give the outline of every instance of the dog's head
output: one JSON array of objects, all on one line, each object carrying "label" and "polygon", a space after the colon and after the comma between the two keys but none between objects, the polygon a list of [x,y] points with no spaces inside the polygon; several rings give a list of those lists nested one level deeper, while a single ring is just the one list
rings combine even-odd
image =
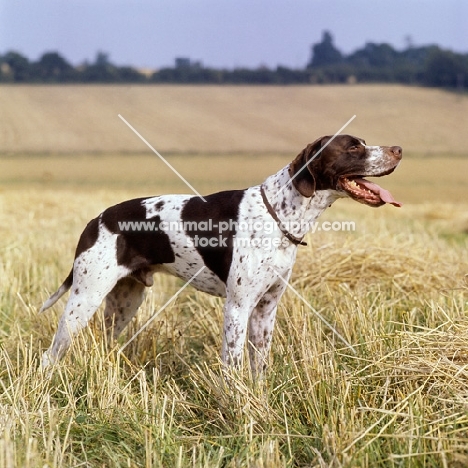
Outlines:
[{"label": "dog's head", "polygon": [[311,197],[318,190],[334,190],[359,202],[375,207],[388,203],[397,206],[401,206],[388,191],[367,180],[363,177],[380,177],[391,173],[398,165],[402,157],[402,149],[398,146],[368,146],[363,139],[348,135],[339,135],[334,137],[330,136],[321,137],[306,147],[290,164],[289,171],[293,186],[305,197]]}]

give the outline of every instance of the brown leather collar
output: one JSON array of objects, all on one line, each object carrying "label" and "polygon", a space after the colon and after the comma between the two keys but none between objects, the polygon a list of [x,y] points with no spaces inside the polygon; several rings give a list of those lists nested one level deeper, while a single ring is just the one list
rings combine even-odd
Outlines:
[{"label": "brown leather collar", "polygon": [[300,239],[294,236],[283,228],[281,220],[278,217],[276,213],[266,197],[265,191],[263,185],[261,185],[260,190],[263,201],[268,211],[273,218],[277,224],[280,230],[287,239],[291,242],[296,245],[302,245],[306,246],[308,244],[302,241],[303,238]]}]

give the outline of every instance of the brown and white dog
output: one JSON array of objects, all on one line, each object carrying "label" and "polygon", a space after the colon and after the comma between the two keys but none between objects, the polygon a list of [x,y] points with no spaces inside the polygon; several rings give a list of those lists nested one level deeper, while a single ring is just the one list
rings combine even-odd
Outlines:
[{"label": "brown and white dog", "polygon": [[206,196],[204,200],[194,195],[167,195],[130,200],[109,208],[88,223],[78,242],[72,270],[58,290],[44,304],[41,311],[50,307],[71,287],[71,292],[52,344],[43,356],[42,364],[44,368],[62,357],[70,345],[73,337],[86,326],[104,299],[106,303],[104,314],[109,333],[116,338],[135,315],[142,302],[145,288],[152,286],[154,272],[169,273],[190,282],[195,288],[213,295],[225,297],[222,345],[222,361],[228,365],[239,364],[248,335],[250,364],[254,375],[265,368],[272,337],[278,303],[290,277],[298,246],[314,221],[338,198],[347,197],[373,207],[388,203],[399,206],[390,193],[363,177],[380,177],[391,173],[403,158],[400,146],[368,146],[362,139],[347,135],[321,137],[310,144],[288,165],[259,185],[242,190],[224,191]]}]

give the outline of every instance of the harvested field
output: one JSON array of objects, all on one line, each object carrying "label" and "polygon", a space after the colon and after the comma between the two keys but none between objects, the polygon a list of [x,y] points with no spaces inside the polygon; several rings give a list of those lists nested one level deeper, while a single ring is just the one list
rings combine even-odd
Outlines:
[{"label": "harvested field", "polygon": [[371,144],[397,144],[405,148],[408,154],[423,156],[467,155],[465,135],[468,124],[468,97],[437,90],[398,86],[294,86],[288,87],[214,86],[0,86],[0,153],[29,154],[60,153],[132,153],[146,151],[146,147],[118,117],[119,113],[129,122],[160,152],[197,153],[288,153],[296,151],[319,136],[333,134],[354,115],[358,116],[345,131],[363,137]]},{"label": "harvested field", "polygon": [[[214,88],[162,88],[0,87],[0,353],[0,467],[163,467],[384,467],[393,466],[462,467],[468,465],[468,207],[466,178],[468,159],[459,135],[464,115],[452,116],[457,105],[466,110],[466,98],[438,91],[400,88],[400,98],[390,99],[397,87],[277,88]],[[348,200],[338,200],[319,221],[354,221],[355,230],[318,231],[307,236],[308,246],[300,248],[290,284],[306,301],[288,290],[280,303],[268,374],[263,381],[253,383],[247,367],[230,373],[227,386],[218,357],[221,343],[222,301],[187,287],[166,309],[159,309],[184,283],[174,278],[157,274],[136,319],[115,346],[106,346],[100,312],[75,342],[67,355],[50,377],[39,369],[40,355],[49,346],[65,301],[39,316],[40,304],[60,285],[70,269],[77,240],[86,223],[106,207],[129,198],[162,193],[189,191],[115,116],[122,112],[144,134],[201,193],[256,184],[289,162],[309,140],[307,123],[293,125],[293,106],[302,117],[312,115],[319,131],[312,134],[331,133],[349,118],[346,112],[359,114],[351,131],[374,143],[402,144],[405,154],[400,168],[381,182],[404,206],[372,209]],[[430,102],[440,105],[439,117],[427,112],[427,138],[423,126],[410,127],[409,118]],[[382,114],[398,116],[393,127],[379,123],[369,104],[377,98]],[[308,112],[300,103],[316,101],[322,92],[321,111]],[[241,119],[248,101],[257,99],[250,121]],[[156,102],[166,106],[167,120],[155,117]],[[156,313],[156,319],[133,341],[132,337]],[[357,101],[368,103],[367,112],[352,111]],[[335,120],[329,107],[345,109]],[[128,109],[122,108],[120,93],[128,96]],[[419,138],[404,130],[404,126],[420,131]],[[343,105],[347,89],[354,92]],[[183,105],[191,106],[191,112],[182,113]],[[178,121],[177,132],[168,130]],[[222,132],[232,127],[230,137]]]}]

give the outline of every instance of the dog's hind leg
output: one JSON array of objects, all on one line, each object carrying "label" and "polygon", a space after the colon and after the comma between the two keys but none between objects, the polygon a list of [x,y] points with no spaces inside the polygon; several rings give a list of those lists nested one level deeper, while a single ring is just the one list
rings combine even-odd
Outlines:
[{"label": "dog's hind leg", "polygon": [[58,328],[50,348],[43,354],[42,363],[43,368],[53,364],[63,357],[70,345],[74,336],[86,326],[106,296],[115,286],[120,279],[128,275],[128,269],[117,264],[115,259],[110,260],[104,259],[103,263],[96,265],[93,248],[84,253],[75,261],[71,291],[65,310],[59,322]]},{"label": "dog's hind leg", "polygon": [[49,348],[43,355],[42,362],[42,367],[44,368],[56,362],[61,359],[69,347],[74,336],[81,330],[85,328],[104,298],[105,294],[100,295],[94,294],[90,295],[77,292],[77,287],[72,292],[69,298],[64,311],[60,319],[57,331]]},{"label": "dog's hind leg", "polygon": [[109,340],[116,339],[132,319],[143,301],[145,285],[130,276],[119,280],[112,290],[106,295],[106,306],[104,312],[104,318]]}]

